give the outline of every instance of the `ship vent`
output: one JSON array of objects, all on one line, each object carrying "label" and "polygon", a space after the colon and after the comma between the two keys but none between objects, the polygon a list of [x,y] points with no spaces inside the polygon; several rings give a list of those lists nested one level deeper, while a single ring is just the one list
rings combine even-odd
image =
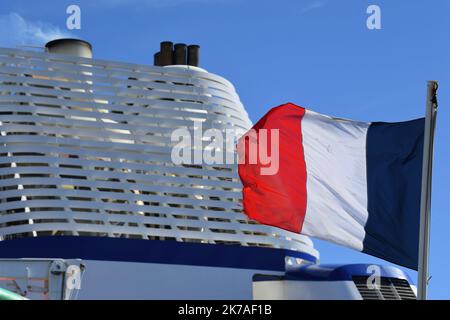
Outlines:
[{"label": "ship vent", "polygon": [[375,289],[368,287],[368,276],[354,276],[352,278],[360,294],[364,300],[415,300],[416,296],[411,287],[407,281],[403,279],[384,277],[382,277],[380,282],[380,287]]}]

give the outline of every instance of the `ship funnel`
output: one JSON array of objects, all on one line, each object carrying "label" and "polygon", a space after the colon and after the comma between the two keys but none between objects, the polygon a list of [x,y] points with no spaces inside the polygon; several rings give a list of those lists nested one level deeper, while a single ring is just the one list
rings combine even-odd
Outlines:
[{"label": "ship funnel", "polygon": [[154,66],[161,66],[160,59],[160,52],[158,52],[154,54]]},{"label": "ship funnel", "polygon": [[169,41],[165,41],[160,43],[160,49],[159,62],[161,66],[173,65],[173,43]]},{"label": "ship funnel", "polygon": [[199,53],[200,47],[197,45],[189,45],[188,48],[188,53],[187,64],[193,66],[199,66]]},{"label": "ship funnel", "polygon": [[174,64],[177,65],[186,65],[187,57],[187,48],[186,44],[178,43],[180,44],[175,44],[174,49]]},{"label": "ship funnel", "polygon": [[86,41],[77,39],[57,39],[47,43],[45,46],[48,52],[51,53],[61,54],[75,56],[85,58],[92,58],[92,47],[90,43]]},{"label": "ship funnel", "polygon": [[199,54],[200,46],[196,45],[187,45],[183,43],[178,43],[174,45],[169,41],[165,41],[160,43],[160,51],[154,54],[154,65],[159,66],[182,65],[199,66]]}]

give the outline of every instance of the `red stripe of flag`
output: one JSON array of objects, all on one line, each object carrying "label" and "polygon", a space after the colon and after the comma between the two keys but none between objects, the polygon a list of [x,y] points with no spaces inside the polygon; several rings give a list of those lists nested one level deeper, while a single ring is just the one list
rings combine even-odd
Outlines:
[{"label": "red stripe of flag", "polygon": [[[239,175],[243,184],[243,204],[244,212],[248,217],[261,223],[300,233],[305,216],[307,195],[306,184],[306,166],[302,141],[301,121],[305,113],[305,109],[289,103],[272,109],[254,125],[253,129],[257,132],[257,137],[260,137],[259,133],[261,129],[268,129],[268,144],[261,144],[259,140],[251,142],[248,133],[239,140],[237,148],[240,160],[245,154],[245,163],[241,160],[239,166]],[[261,168],[270,166],[262,164],[259,155],[256,164],[249,163],[249,152],[251,143],[257,143],[259,154],[263,151],[271,155],[270,144],[270,129],[279,129],[279,171],[274,175],[261,175]]]}]

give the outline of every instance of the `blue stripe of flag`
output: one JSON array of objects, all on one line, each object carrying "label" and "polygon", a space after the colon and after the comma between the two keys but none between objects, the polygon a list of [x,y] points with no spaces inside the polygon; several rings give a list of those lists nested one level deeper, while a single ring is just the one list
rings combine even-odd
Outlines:
[{"label": "blue stripe of flag", "polygon": [[418,266],[418,254],[420,211],[420,203],[424,128],[425,120],[421,119],[397,123],[388,123],[376,122],[371,124],[368,130],[366,147],[368,203],[368,220],[365,227],[366,234],[363,244],[363,252],[373,255],[391,262],[400,265],[416,270]]}]

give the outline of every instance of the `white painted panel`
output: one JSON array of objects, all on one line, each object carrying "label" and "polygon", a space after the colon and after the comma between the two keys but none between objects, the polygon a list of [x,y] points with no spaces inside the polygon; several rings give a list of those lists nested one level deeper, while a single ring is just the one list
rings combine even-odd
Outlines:
[{"label": "white painted panel", "polygon": [[257,281],[253,283],[253,299],[258,300],[360,300],[362,299],[356,287],[352,281]]},{"label": "white painted panel", "polygon": [[145,263],[84,260],[86,267],[78,299],[207,299],[252,299],[252,276],[257,273],[267,273],[267,271],[256,270],[211,267]]}]

